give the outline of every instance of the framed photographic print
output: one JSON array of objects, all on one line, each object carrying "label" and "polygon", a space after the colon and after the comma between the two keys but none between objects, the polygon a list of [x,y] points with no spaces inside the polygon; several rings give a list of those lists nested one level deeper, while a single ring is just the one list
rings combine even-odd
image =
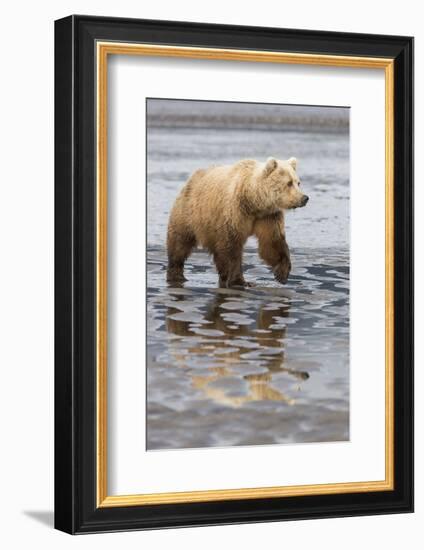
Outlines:
[{"label": "framed photographic print", "polygon": [[62,531],[78,533],[404,512],[413,510],[413,127],[413,38],[402,37],[78,16],[70,16],[55,23],[55,526]]}]

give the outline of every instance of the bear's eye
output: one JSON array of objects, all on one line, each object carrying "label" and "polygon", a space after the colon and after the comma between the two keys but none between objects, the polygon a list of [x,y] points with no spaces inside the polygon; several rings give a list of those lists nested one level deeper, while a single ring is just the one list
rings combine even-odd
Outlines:
[{"label": "bear's eye", "polygon": [[293,186],[293,182],[291,181],[290,180],[287,184],[288,187],[292,187]]}]

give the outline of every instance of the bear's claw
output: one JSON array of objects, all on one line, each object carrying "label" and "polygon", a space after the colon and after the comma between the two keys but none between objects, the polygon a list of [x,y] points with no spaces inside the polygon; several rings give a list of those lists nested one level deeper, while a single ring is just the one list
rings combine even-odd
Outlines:
[{"label": "bear's claw", "polygon": [[286,284],[288,279],[289,274],[291,269],[291,264],[290,262],[282,264],[283,263],[281,263],[274,267],[273,272],[275,280],[281,284]]},{"label": "bear's claw", "polygon": [[253,288],[257,285],[255,283],[251,282],[246,282],[245,280],[244,286],[248,288]]}]

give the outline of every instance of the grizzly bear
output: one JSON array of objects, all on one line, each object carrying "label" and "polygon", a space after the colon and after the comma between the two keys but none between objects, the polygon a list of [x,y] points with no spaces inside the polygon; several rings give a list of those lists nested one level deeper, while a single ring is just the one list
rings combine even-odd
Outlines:
[{"label": "grizzly bear", "polygon": [[280,283],[286,283],[291,269],[290,255],[285,235],[284,210],[305,206],[309,199],[300,189],[300,182],[296,171],[297,163],[295,157],[285,161],[270,158],[264,163],[253,160],[242,160],[230,166],[215,166],[195,171],[188,180],[175,200],[169,219],[167,238],[168,264],[167,282],[182,282],[186,280],[184,276],[184,263],[195,246],[202,246],[212,254],[219,277],[219,284],[223,287],[246,285],[242,271],[242,252],[247,239],[253,235],[257,237],[260,257],[271,267],[275,278]]}]

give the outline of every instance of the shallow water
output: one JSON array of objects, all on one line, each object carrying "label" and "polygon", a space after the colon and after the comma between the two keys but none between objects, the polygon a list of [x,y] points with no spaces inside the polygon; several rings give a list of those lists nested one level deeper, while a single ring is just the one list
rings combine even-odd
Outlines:
[{"label": "shallow water", "polygon": [[[325,126],[326,110],[296,111],[297,120],[281,131],[271,126],[262,105],[248,120],[241,115],[228,126],[218,104],[205,114],[205,105],[181,112],[173,101],[165,108],[157,101],[150,109],[148,135],[148,184],[147,423],[147,449],[159,449],[329,441],[341,441],[349,439],[349,196],[348,131],[346,110],[332,111],[332,122]],[[272,154],[281,158],[298,157],[300,175],[310,200],[307,207],[287,216],[287,238],[291,251],[293,268],[287,285],[279,285],[257,256],[254,239],[249,240],[244,256],[245,279],[255,284],[254,288],[218,289],[216,272],[210,257],[201,250],[196,250],[186,263],[186,284],[175,288],[168,286],[165,279],[166,262],[165,239],[169,211],[179,190],[194,169],[216,163],[229,163],[244,158],[263,159]],[[286,116],[287,111],[273,109],[274,115]],[[191,127],[187,129],[185,116],[189,116]]]},{"label": "shallow water", "polygon": [[268,268],[260,266],[256,251],[247,251],[245,255],[245,272],[247,281],[255,281],[256,287],[245,289],[218,289],[217,278],[209,257],[203,252],[194,253],[187,264],[187,282],[184,287],[170,288],[165,283],[165,250],[152,248],[148,257],[148,399],[147,449],[154,449],[347,440],[349,435],[348,300],[348,274],[346,253],[342,251],[315,250],[312,259],[310,251],[293,251],[294,269],[288,284],[283,287],[274,282]]}]

